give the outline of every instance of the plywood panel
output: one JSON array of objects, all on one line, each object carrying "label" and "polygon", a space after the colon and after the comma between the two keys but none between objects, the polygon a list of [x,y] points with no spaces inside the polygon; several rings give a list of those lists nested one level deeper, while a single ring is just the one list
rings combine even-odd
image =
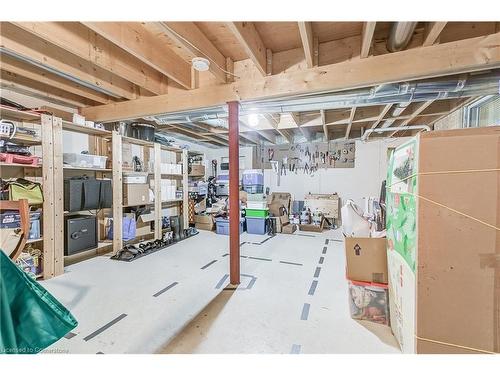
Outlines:
[{"label": "plywood panel", "polygon": [[297,22],[253,22],[266,47],[270,49],[274,52],[278,52],[301,47],[301,41]]},{"label": "plywood panel", "polygon": [[207,37],[217,48],[224,56],[229,57],[234,61],[238,61],[247,59],[247,55],[244,49],[240,45],[237,40],[227,26],[225,22],[196,22],[196,24]]},{"label": "plywood panel", "polygon": [[323,42],[341,39],[354,36],[360,35],[362,34],[363,22],[313,22],[313,34],[318,37],[320,43]]}]

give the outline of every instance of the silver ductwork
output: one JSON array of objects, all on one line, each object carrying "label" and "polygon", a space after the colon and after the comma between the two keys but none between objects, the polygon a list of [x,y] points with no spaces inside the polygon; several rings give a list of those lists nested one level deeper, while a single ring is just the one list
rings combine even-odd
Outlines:
[{"label": "silver ductwork", "polygon": [[[443,79],[436,79],[420,81],[383,84],[368,88],[359,89],[336,92],[328,92],[252,101],[241,102],[240,115],[244,116],[253,113],[285,113],[314,111],[368,106],[392,104],[398,104],[395,110],[402,111],[406,105],[412,102],[421,102],[439,99],[449,99],[497,94],[499,92],[500,68],[493,71],[456,76]],[[154,116],[155,121],[162,124],[186,124],[200,122],[216,127],[227,128],[227,110],[225,106],[218,106],[191,111],[163,114]]]},{"label": "silver ductwork", "polygon": [[391,52],[395,52],[403,50],[409,43],[414,32],[418,22],[395,22],[392,26],[387,43],[387,49]]}]

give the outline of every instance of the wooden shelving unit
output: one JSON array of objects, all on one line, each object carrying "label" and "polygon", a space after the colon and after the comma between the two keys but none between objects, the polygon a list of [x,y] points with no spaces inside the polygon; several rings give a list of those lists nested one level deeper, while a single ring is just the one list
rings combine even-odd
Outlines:
[{"label": "wooden shelving unit", "polygon": [[63,126],[63,130],[65,130],[82,133],[84,134],[93,135],[110,138],[112,134],[111,131],[89,127],[79,125],[66,121],[62,121]]},{"label": "wooden shelving unit", "polygon": [[31,207],[41,208],[43,216],[41,230],[41,238],[28,240],[26,244],[42,250],[42,272],[36,277],[47,279],[63,273],[62,259],[55,257],[56,244],[62,243],[63,237],[62,215],[56,215],[56,211],[62,203],[62,198],[55,189],[54,177],[60,170],[54,165],[54,161],[62,158],[61,149],[57,143],[58,133],[62,128],[61,119],[48,115],[23,111],[0,105],[0,117],[16,122],[19,126],[31,128],[37,132],[38,138],[33,139],[19,135],[12,138],[3,137],[1,138],[32,147],[32,153],[43,158],[43,165],[31,165],[0,162],[1,175],[3,179],[16,178],[23,178],[41,183],[44,195],[44,201],[42,205],[31,205]]}]

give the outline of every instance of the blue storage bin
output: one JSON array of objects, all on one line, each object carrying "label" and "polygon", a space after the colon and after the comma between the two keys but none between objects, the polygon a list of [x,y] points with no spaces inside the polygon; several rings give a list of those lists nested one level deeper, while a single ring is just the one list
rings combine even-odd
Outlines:
[{"label": "blue storage bin", "polygon": [[264,185],[264,176],[262,171],[258,170],[247,170],[243,172],[242,179],[242,185]]},{"label": "blue storage bin", "polygon": [[[229,235],[229,219],[220,217],[215,219],[216,223],[216,233],[218,234]],[[242,234],[243,230],[244,219],[240,219],[240,234],[241,232]]]},{"label": "blue storage bin", "polygon": [[267,233],[267,218],[262,218],[246,217],[247,231],[247,233],[252,234],[258,234],[263,235]]},{"label": "blue storage bin", "polygon": [[262,194],[264,190],[264,186],[262,185],[243,185],[243,190],[248,193],[253,194]]}]

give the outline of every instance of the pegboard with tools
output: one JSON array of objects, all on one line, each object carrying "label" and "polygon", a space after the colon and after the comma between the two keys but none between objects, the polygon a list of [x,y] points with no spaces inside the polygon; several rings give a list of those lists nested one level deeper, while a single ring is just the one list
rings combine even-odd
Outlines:
[{"label": "pegboard with tools", "polygon": [[302,173],[311,175],[320,168],[354,168],[355,162],[355,141],[331,141],[329,142],[322,142],[265,146],[257,147],[257,168],[268,169],[273,169],[281,175],[285,175],[288,173]]}]

